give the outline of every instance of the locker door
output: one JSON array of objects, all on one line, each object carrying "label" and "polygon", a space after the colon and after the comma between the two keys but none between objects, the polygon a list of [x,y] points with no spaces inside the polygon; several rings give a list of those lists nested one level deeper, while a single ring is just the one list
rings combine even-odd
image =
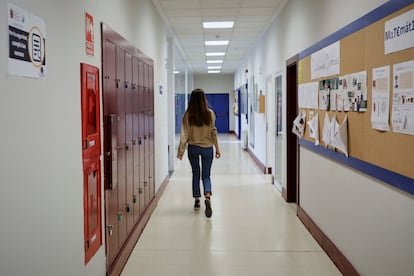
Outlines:
[{"label": "locker door", "polygon": [[139,157],[139,185],[138,190],[139,194],[140,212],[142,213],[144,210],[146,205],[145,204],[145,196],[144,192],[145,188],[144,184],[145,180],[145,148],[146,140],[144,139],[145,131],[144,123],[145,121],[145,116],[144,112],[139,112],[138,115],[139,123],[138,127],[139,131],[139,136],[138,140],[139,152],[138,151]]},{"label": "locker door", "polygon": [[144,109],[145,111],[149,111],[150,110],[149,107],[150,104],[149,99],[149,92],[150,94],[149,85],[149,68],[148,64],[144,63],[143,67],[144,71],[143,74],[144,98]]},{"label": "locker door", "polygon": [[140,98],[139,105],[139,112],[145,111],[144,110],[144,64],[141,59],[138,62],[139,69],[138,67],[139,72],[138,85]]},{"label": "locker door", "polygon": [[117,217],[118,215],[119,233],[119,242],[121,246],[126,239],[126,220],[125,216],[126,196],[126,148],[125,150],[126,142],[126,128],[125,101],[125,93],[123,83],[125,72],[124,50],[118,47],[116,52],[117,56],[116,62],[117,84],[117,95],[118,121],[117,141],[118,143],[117,147],[118,165],[118,209]]},{"label": "locker door", "polygon": [[155,168],[154,164],[155,160],[154,156],[154,115],[152,111],[149,117],[149,131],[150,135],[149,144],[150,144],[149,149],[150,152],[149,159],[150,164],[149,165],[150,168],[149,173],[150,179],[149,177],[150,192],[150,196],[151,200],[154,197],[155,193],[155,175],[154,168]]},{"label": "locker door", "polygon": [[133,137],[133,108],[132,85],[132,55],[125,51],[125,76],[124,87],[126,99],[125,100],[125,106],[126,128],[125,126],[126,134],[125,148],[126,156],[126,204],[124,207],[126,215],[127,233],[131,231],[134,224],[133,205],[133,168],[133,147],[132,143]]},{"label": "locker door", "polygon": [[117,110],[116,65],[116,46],[111,42],[105,39],[103,53],[103,94],[104,134],[104,149],[105,153],[104,160],[104,164],[105,202],[105,216],[106,230],[105,234],[106,240],[107,266],[113,262],[119,250],[118,233],[119,235],[117,214],[118,206],[118,176],[117,172],[118,166],[117,148],[118,144],[117,139],[117,127],[118,119]]},{"label": "locker door", "polygon": [[139,203],[139,146],[140,148],[139,141],[139,104],[138,81],[138,60],[135,56],[133,59],[133,75],[132,73],[133,80],[132,87],[133,101],[132,99],[133,105],[133,131],[132,129],[133,135],[133,167],[133,204],[134,224],[138,221],[140,216]]}]

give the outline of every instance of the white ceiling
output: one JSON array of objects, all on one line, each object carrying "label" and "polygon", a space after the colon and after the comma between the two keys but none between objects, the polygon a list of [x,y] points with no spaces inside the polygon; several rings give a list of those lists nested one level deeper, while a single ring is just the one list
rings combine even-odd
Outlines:
[{"label": "white ceiling", "polygon": [[[214,59],[211,57],[207,58],[204,54],[208,51],[222,51],[226,53],[221,71],[223,73],[233,73],[247,55],[258,39],[261,33],[266,29],[279,11],[288,0],[152,0],[160,13],[171,32],[183,54],[183,58],[194,73],[207,73],[207,68],[206,59]],[[231,29],[210,29],[204,30],[201,23],[205,21],[234,21],[234,27]],[[205,46],[203,42],[207,40],[230,40],[229,45],[225,46]]]}]

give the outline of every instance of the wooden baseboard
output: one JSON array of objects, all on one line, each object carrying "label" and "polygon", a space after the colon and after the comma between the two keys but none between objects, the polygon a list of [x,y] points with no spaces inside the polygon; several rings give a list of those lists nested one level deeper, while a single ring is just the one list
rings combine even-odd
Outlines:
[{"label": "wooden baseboard", "polygon": [[287,200],[287,189],[284,187],[282,187],[282,197],[283,197],[286,202]]},{"label": "wooden baseboard", "polygon": [[256,157],[252,151],[248,148],[247,150],[249,155],[254,161],[259,168],[261,172],[263,172],[265,174],[267,173],[265,165]]},{"label": "wooden baseboard", "polygon": [[107,276],[119,276],[127,262],[129,257],[131,254],[145,227],[157,205],[157,204],[167,185],[169,181],[169,176],[167,176],[151,202],[146,209],[132,231],[124,245],[120,251],[117,257],[110,267],[107,270]]},{"label": "wooden baseboard", "polygon": [[343,275],[352,276],[358,276],[360,275],[357,271],[349,261],[336,246],[323,232],[313,221],[303,209],[299,206],[297,206],[297,216],[302,222],[311,234],[334,263]]},{"label": "wooden baseboard", "polygon": [[235,135],[234,136],[238,137],[237,133],[233,130],[231,130],[230,129],[229,134]]}]

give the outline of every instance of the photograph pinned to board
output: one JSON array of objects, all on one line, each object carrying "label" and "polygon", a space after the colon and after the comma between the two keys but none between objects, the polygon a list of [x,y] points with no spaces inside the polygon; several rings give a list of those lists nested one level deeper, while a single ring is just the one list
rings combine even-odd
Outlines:
[{"label": "photograph pinned to board", "polygon": [[309,127],[309,136],[315,140],[315,145],[319,145],[319,115],[316,111],[316,115],[314,115],[314,111],[309,111],[309,121],[308,119],[307,124]]},{"label": "photograph pinned to board", "polygon": [[339,105],[342,106],[342,109],[337,109],[342,111],[367,112],[367,88],[366,71],[361,71],[361,72],[350,74],[340,77],[339,83],[342,96],[342,101],[343,103]]},{"label": "photograph pinned to board", "polygon": [[293,122],[292,132],[300,138],[303,138],[304,131],[305,129],[306,115],[305,111],[301,111],[303,112],[300,112]]},{"label": "photograph pinned to board", "polygon": [[414,135],[414,60],[393,65],[393,89],[392,112],[392,127],[394,132],[407,134]]},{"label": "photograph pinned to board", "polygon": [[390,66],[385,66],[378,68],[374,68],[372,72],[373,76],[372,85],[372,94],[371,117],[371,122],[372,128],[382,131],[389,131],[389,110],[390,88]]},{"label": "photograph pinned to board", "polygon": [[319,109],[328,111],[331,110],[336,110],[336,96],[338,92],[339,79],[337,78],[333,78],[331,79],[326,79],[319,82]]}]

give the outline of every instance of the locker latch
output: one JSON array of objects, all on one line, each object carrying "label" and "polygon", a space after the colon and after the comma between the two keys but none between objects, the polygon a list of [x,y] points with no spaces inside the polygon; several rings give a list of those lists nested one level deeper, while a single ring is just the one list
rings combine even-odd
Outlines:
[{"label": "locker latch", "polygon": [[112,236],[113,232],[113,225],[107,225],[108,232],[109,236]]},{"label": "locker latch", "polygon": [[137,201],[137,196],[135,195],[133,195],[133,203],[135,204]]},{"label": "locker latch", "polygon": [[130,205],[128,202],[126,205],[126,211],[128,214],[131,210]]},{"label": "locker latch", "polygon": [[124,213],[120,212],[118,214],[118,221],[122,221],[123,219],[123,214]]}]

